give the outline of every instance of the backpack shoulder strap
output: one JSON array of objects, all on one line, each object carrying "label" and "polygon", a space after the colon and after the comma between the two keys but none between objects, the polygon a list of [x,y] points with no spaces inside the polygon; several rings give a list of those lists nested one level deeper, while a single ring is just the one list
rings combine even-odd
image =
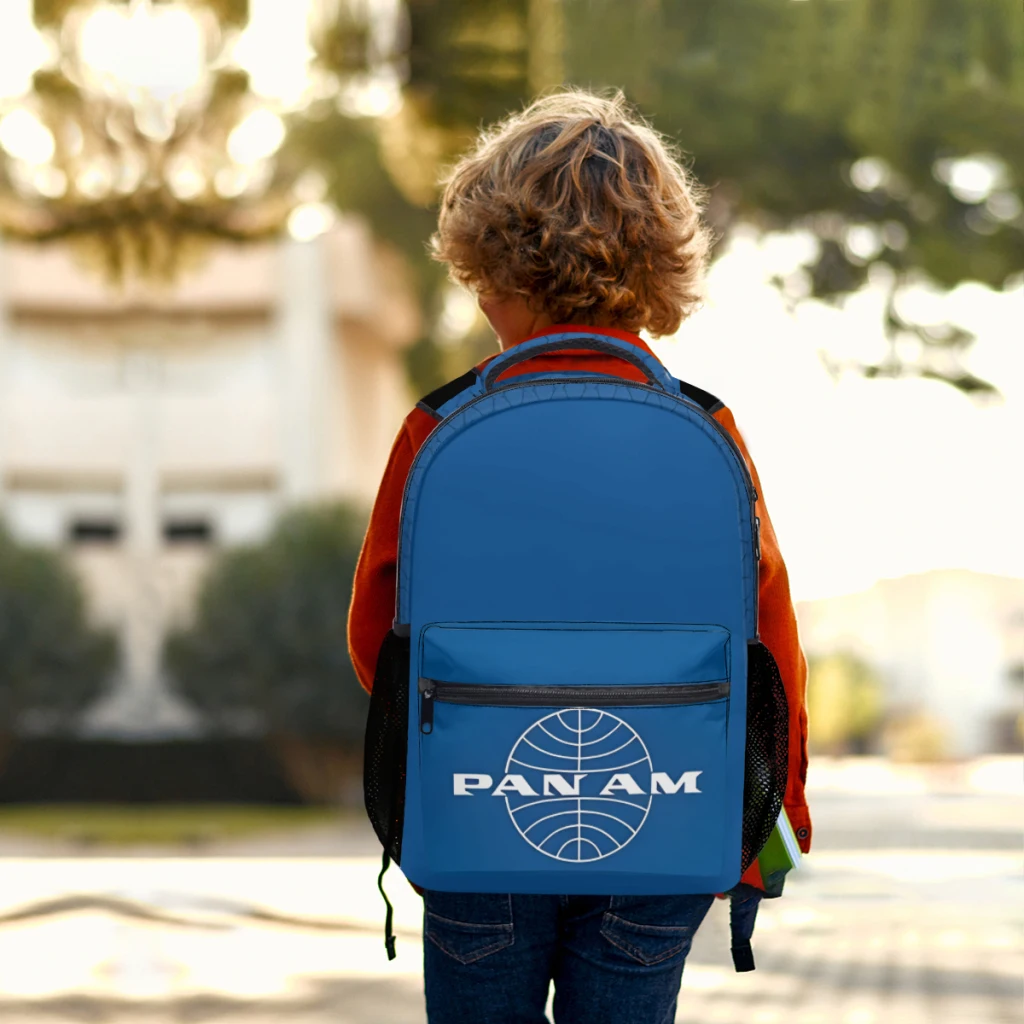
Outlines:
[{"label": "backpack shoulder strap", "polygon": [[416,403],[416,407],[421,409],[439,421],[459,406],[473,394],[480,383],[480,375],[474,367],[460,376],[442,385],[422,398]]},{"label": "backpack shoulder strap", "polygon": [[679,380],[679,390],[682,396],[700,406],[704,411],[710,415],[724,407],[724,403],[715,396],[700,388],[685,381]]}]

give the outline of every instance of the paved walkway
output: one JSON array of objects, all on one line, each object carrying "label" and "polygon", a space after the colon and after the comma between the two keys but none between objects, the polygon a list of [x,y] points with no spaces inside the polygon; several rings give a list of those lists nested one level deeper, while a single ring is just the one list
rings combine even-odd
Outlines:
[{"label": "paved walkway", "polygon": [[[389,964],[384,955],[372,838],[357,830],[337,840],[345,852],[322,856],[325,834],[307,835],[306,856],[284,856],[269,847],[202,858],[9,857],[0,866],[0,1021],[30,1024],[188,1022],[330,1024],[423,1024],[418,898],[395,871],[388,885],[396,903],[400,958]],[[785,898],[762,906],[755,943],[758,971],[736,976],[729,962],[726,905],[718,903],[697,936],[685,973],[677,1021],[692,1024],[1022,1024],[1022,977],[1024,973],[1024,857],[1020,851],[1022,802],[1010,775],[985,789],[944,786],[872,786],[862,764],[856,786],[819,774],[815,786],[816,852],[792,879]]]}]

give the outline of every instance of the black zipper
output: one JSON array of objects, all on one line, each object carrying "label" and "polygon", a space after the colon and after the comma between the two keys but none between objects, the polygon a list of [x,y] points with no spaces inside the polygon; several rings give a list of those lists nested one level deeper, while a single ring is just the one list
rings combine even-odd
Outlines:
[{"label": "black zipper", "polygon": [[438,701],[455,704],[480,706],[555,707],[577,707],[679,706],[717,701],[729,697],[730,687],[728,680],[703,683],[638,685],[634,686],[587,686],[491,685],[447,682],[421,677],[418,684],[421,701],[420,717],[421,731],[428,734],[433,728],[434,705]]},{"label": "black zipper", "polygon": [[[758,496],[744,458],[736,442],[714,417],[699,406],[659,387],[648,384],[623,379],[600,382],[618,386],[630,387],[658,393],[677,401],[709,422],[713,428],[724,439],[738,463],[750,505],[752,547],[759,542],[754,537],[754,508]],[[458,408],[436,424],[432,433],[448,422],[451,418],[460,414],[470,407],[500,391],[544,385],[544,380],[533,380],[522,383],[513,382],[485,391]],[[409,488],[414,475],[415,465],[426,446],[425,442],[414,457],[404,484],[401,509],[405,508]],[[560,378],[551,382],[555,384],[590,383],[596,379],[592,376],[577,378]],[[400,530],[397,559],[397,565],[401,567],[404,527]],[[396,587],[396,607],[395,622],[399,619],[400,597],[400,587]],[[755,637],[757,634],[757,586],[755,586],[754,611]]]},{"label": "black zipper", "polygon": [[755,584],[753,593],[754,640],[760,642],[759,623],[759,601],[760,563],[762,555],[761,538],[761,524],[760,517],[755,515],[755,503],[751,504],[751,514],[754,530],[755,557],[754,566]]}]

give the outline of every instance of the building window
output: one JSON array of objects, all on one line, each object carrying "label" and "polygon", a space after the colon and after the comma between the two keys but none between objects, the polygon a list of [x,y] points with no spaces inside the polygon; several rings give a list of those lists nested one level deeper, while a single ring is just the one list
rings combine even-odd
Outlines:
[{"label": "building window", "polygon": [[209,544],[213,542],[213,530],[211,522],[204,518],[173,518],[165,520],[163,527],[163,535],[166,543],[175,545],[186,544]]},{"label": "building window", "polygon": [[122,536],[122,525],[116,518],[96,517],[76,517],[69,523],[68,534],[70,542],[75,545],[82,545],[101,544],[106,545],[119,543]]}]

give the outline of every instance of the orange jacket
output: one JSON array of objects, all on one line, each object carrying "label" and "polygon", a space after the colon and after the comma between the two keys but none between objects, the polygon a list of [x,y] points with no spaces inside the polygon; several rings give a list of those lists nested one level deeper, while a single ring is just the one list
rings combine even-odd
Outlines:
[{"label": "orange jacket", "polygon": [[[356,569],[348,622],[348,645],[351,659],[363,688],[371,691],[378,652],[393,620],[396,606],[396,575],[401,506],[404,486],[414,456],[438,422],[423,409],[415,408],[408,414],[394,443],[374,505]],[[804,791],[807,764],[806,663],[799,641],[787,573],[765,503],[760,480],[730,411],[723,407],[713,417],[733,436],[745,458],[758,495],[755,514],[760,517],[762,554],[759,570],[759,633],[778,663],[788,698],[790,719],[790,740],[788,785],[784,804],[802,851],[810,850],[811,826]],[[645,381],[643,374],[631,364],[594,351],[579,349],[538,355],[513,366],[502,376],[503,380],[526,372],[579,370],[614,374],[627,379]],[[606,334],[634,344],[653,357],[651,349],[634,333],[610,329],[560,325],[540,333],[575,331]],[[761,888],[756,862],[743,879]],[[486,366],[492,356],[476,365],[478,370]]]}]

